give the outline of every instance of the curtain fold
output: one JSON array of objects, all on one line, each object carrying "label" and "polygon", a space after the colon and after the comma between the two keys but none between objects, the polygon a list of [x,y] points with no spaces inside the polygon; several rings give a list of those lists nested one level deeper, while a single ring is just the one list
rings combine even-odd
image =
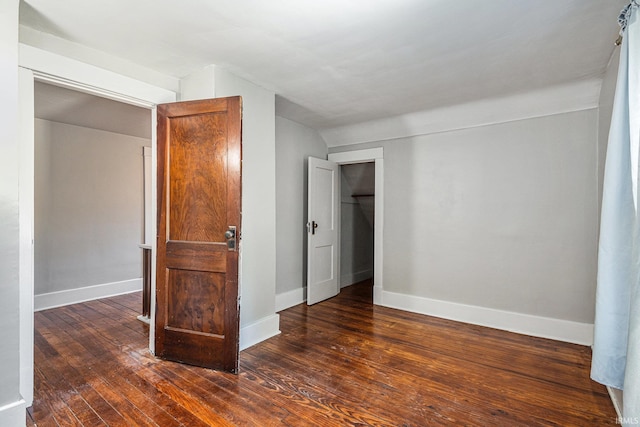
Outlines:
[{"label": "curtain fold", "polygon": [[640,28],[637,21],[640,0],[632,0],[627,8],[622,11],[619,20],[623,37],[613,111],[606,158],[598,255],[598,265],[593,355],[591,373],[592,379],[606,385],[624,390],[623,417],[631,421],[640,420],[640,294],[638,290],[640,283],[640,218],[638,214],[638,173],[640,138],[640,45]]},{"label": "curtain fold", "polygon": [[638,181],[640,153],[640,25],[638,21],[638,13],[640,1],[634,1],[635,6],[631,10],[628,20],[627,30],[629,105],[629,120],[631,169],[635,212],[633,258],[633,271],[630,306],[629,332],[627,354],[627,363],[624,381],[623,414],[625,418],[631,419],[637,423],[640,418],[640,226]]}]

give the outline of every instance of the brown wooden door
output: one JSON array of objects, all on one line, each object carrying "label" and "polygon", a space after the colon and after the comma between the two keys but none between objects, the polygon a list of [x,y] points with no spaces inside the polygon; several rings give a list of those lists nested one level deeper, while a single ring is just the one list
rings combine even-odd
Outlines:
[{"label": "brown wooden door", "polygon": [[[158,216],[155,348],[157,356],[165,359],[232,372],[238,371],[239,322],[238,291],[238,247],[240,232],[241,198],[241,97],[214,99],[158,105]],[[231,227],[236,227],[237,244],[224,235]]]}]

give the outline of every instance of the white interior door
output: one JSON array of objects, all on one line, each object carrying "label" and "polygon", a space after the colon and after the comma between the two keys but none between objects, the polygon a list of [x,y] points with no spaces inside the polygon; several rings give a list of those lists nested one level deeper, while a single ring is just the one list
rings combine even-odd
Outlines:
[{"label": "white interior door", "polygon": [[308,221],[307,226],[308,234],[307,285],[307,304],[311,305],[337,295],[339,291],[339,236],[340,220],[339,213],[340,191],[340,182],[339,167],[336,163],[316,158],[309,157],[308,168]]}]

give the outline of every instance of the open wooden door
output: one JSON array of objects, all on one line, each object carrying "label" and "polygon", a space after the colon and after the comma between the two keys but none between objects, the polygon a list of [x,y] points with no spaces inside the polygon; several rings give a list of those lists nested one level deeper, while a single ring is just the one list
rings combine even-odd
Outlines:
[{"label": "open wooden door", "polygon": [[308,209],[307,294],[307,304],[311,305],[337,295],[339,291],[339,252],[340,206],[340,183],[339,166],[335,163],[317,158],[309,157],[308,166]]},{"label": "open wooden door", "polygon": [[157,244],[155,348],[157,357],[236,373],[238,368],[239,333],[238,272],[238,246],[240,234],[241,198],[241,97],[214,99],[158,105],[158,229]]}]

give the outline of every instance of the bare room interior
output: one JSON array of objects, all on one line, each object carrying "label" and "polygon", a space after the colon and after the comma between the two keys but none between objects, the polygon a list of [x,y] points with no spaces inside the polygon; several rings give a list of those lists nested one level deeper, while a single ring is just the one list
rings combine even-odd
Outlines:
[{"label": "bare room interior", "polygon": [[637,282],[638,121],[637,0],[488,1],[480,5],[441,1],[255,2],[106,2],[11,0],[0,7],[4,87],[1,162],[4,231],[0,232],[1,283],[0,425],[153,425],[157,426],[276,425],[631,425],[640,417],[640,303]]}]

